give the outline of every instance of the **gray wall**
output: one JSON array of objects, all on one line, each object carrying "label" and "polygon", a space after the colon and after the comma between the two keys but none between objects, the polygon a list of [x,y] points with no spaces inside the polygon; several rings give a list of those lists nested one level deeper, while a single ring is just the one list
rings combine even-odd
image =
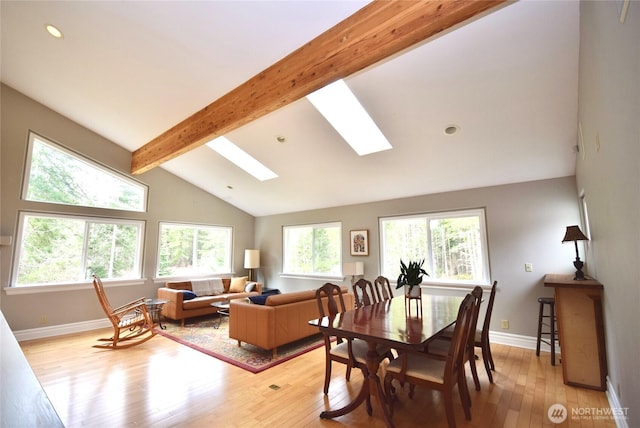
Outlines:
[{"label": "gray wall", "polygon": [[[282,226],[333,221],[341,221],[343,229],[343,262],[364,261],[365,277],[372,280],[379,274],[379,242],[378,217],[402,214],[485,207],[492,279],[498,281],[499,287],[492,319],[492,330],[500,330],[500,320],[510,320],[510,329],[504,333],[535,336],[537,325],[537,296],[553,295],[553,290],[544,288],[542,280],[546,273],[573,273],[574,245],[561,243],[567,225],[580,224],[579,206],[574,176],[555,179],[475,189],[372,203],[256,218],[256,248],[260,248],[262,266],[259,270],[259,278],[268,287],[289,291],[317,288],[326,280],[307,280],[281,277],[282,257]],[[370,239],[369,256],[351,257],[348,249],[349,231],[355,229],[368,229]],[[533,263],[533,273],[525,272],[524,263]],[[350,281],[343,281],[342,285],[348,285]]]},{"label": "gray wall", "polygon": [[[19,210],[42,209],[42,204],[20,200],[20,196],[27,145],[28,131],[32,130],[122,172],[129,173],[131,153],[117,145],[86,129],[7,86],[1,85],[1,182],[0,235],[15,237]],[[160,283],[153,283],[156,265],[158,221],[175,221],[234,226],[233,266],[236,272],[242,274],[246,272],[243,267],[244,248],[253,248],[254,230],[254,217],[240,210],[159,168],[156,168],[135,178],[149,186],[149,204],[147,213],[133,213],[115,212],[113,215],[146,220],[146,224],[143,275],[147,279],[144,285],[116,287],[107,290],[114,306],[142,296],[153,297]],[[92,287],[88,286],[86,290],[53,292],[19,295],[7,295],[3,290],[0,294],[0,306],[12,330],[21,330],[104,318]],[[15,245],[0,247],[0,284],[3,288],[9,286],[11,261],[15,247]],[[104,215],[104,210],[94,210],[60,205],[55,207],[56,212],[71,212]],[[41,322],[43,315],[47,321]],[[45,209],[51,209],[48,203]]]},{"label": "gray wall", "polygon": [[587,259],[591,271],[604,285],[604,309],[609,375],[610,381],[622,407],[629,407],[628,427],[640,427],[640,371],[637,366],[640,338],[638,316],[638,307],[640,303],[640,274],[638,268],[638,256],[640,252],[640,2],[631,1],[624,25],[619,22],[616,2],[581,1],[581,32],[579,98],[579,119],[583,129],[584,159],[580,156],[577,165],[578,190],[583,190],[587,201],[592,235]]}]

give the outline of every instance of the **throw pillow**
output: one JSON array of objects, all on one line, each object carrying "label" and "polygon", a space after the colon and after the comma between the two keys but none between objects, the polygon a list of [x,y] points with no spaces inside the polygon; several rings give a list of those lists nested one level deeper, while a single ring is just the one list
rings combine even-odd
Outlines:
[{"label": "throw pillow", "polygon": [[244,291],[247,293],[254,291],[256,284],[255,282],[247,282]]},{"label": "throw pillow", "polygon": [[270,296],[268,295],[260,295],[256,296],[252,296],[248,297],[250,301],[254,304],[264,305],[266,301],[266,299]]},{"label": "throw pillow", "polygon": [[193,299],[196,297],[197,297],[195,293],[189,290],[183,290],[183,301],[185,301]]},{"label": "throw pillow", "polygon": [[247,281],[247,277],[246,276],[242,277],[232,278],[230,283],[229,292],[232,293],[240,293],[244,292],[245,286]]}]

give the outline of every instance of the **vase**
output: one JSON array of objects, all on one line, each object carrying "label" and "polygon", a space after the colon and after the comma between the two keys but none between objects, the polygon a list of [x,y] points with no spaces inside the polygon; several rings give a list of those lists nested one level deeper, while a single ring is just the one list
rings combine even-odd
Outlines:
[{"label": "vase", "polygon": [[419,298],[421,295],[421,289],[419,285],[416,285],[412,287],[405,285],[405,293],[406,297],[411,298]]}]

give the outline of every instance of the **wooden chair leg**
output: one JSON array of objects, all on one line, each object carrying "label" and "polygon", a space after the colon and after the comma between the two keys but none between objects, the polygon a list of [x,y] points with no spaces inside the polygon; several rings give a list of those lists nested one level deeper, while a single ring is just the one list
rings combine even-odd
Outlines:
[{"label": "wooden chair leg", "polygon": [[470,347],[468,351],[468,357],[470,368],[474,382],[475,389],[476,391],[480,391],[480,384],[476,366],[475,356],[474,349],[473,347]]},{"label": "wooden chair leg", "polygon": [[463,370],[459,372],[458,383],[458,388],[461,401],[465,415],[466,420],[471,420],[471,399],[468,387],[467,382],[466,376]]},{"label": "wooden chair leg", "polygon": [[332,368],[331,365],[331,361],[328,357],[326,360],[325,376],[324,387],[324,394],[327,395],[328,393],[329,385],[331,376],[331,372]]},{"label": "wooden chair leg", "polygon": [[455,428],[456,426],[455,420],[453,403],[451,391],[447,392],[448,391],[443,391],[444,398],[445,410],[449,428]]},{"label": "wooden chair leg", "polygon": [[486,346],[488,358],[490,365],[491,370],[494,371],[495,371],[495,366],[490,347],[490,344],[487,340]]},{"label": "wooden chair leg", "polygon": [[490,352],[489,348],[483,344],[482,348],[482,355],[484,364],[490,383],[494,383],[493,378],[491,371],[490,360],[491,359]]}]

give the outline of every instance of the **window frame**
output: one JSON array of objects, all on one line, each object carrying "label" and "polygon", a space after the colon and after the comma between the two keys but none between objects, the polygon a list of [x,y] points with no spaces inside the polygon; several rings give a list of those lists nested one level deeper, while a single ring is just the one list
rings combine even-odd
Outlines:
[{"label": "window frame", "polygon": [[[188,223],[169,221],[161,221],[158,223],[157,246],[156,263],[154,275],[154,278],[163,280],[164,281],[171,279],[194,278],[205,277],[214,275],[219,276],[227,276],[233,274],[234,258],[234,227],[225,225],[217,225],[198,223]],[[187,228],[191,228],[224,229],[229,232],[228,253],[229,264],[227,267],[227,271],[215,272],[204,272],[180,275],[160,275],[161,257],[162,252],[161,243],[161,237],[163,225],[179,226]]]},{"label": "window frame", "polygon": [[[343,229],[341,221],[330,221],[332,222],[327,222],[292,225],[282,225],[282,267],[281,276],[291,278],[314,279],[327,279],[336,280],[345,278],[342,274],[343,258],[342,250],[343,244]],[[293,272],[287,271],[286,261],[287,259],[287,250],[286,233],[287,229],[294,229],[311,228],[315,230],[317,228],[328,228],[337,226],[340,238],[338,240],[339,249],[336,250],[339,256],[338,267],[339,273],[335,275],[320,272],[306,273]]]},{"label": "window frame", "polygon": [[405,219],[424,218],[426,223],[427,231],[427,246],[425,258],[425,270],[429,273],[433,272],[433,251],[431,245],[431,229],[429,225],[430,220],[441,219],[467,217],[479,217],[480,249],[482,253],[483,277],[479,280],[451,280],[435,278],[428,276],[423,277],[423,285],[441,285],[449,287],[462,287],[466,288],[470,285],[491,286],[490,258],[488,248],[488,240],[485,208],[472,208],[457,210],[430,212],[380,217],[378,222],[379,228],[380,256],[379,264],[380,268],[380,275],[387,276],[391,283],[397,284],[397,277],[391,277],[384,271],[385,265],[385,245],[384,222],[388,221]]},{"label": "window frame", "polygon": [[[146,220],[118,218],[100,216],[94,216],[83,214],[58,213],[27,210],[21,210],[18,214],[16,241],[12,264],[10,289],[16,290],[41,289],[78,289],[91,282],[90,278],[77,281],[54,282],[18,285],[18,279],[21,257],[23,253],[23,242],[26,218],[30,217],[47,218],[56,218],[83,221],[87,223],[100,223],[138,226],[138,237],[136,245],[136,257],[134,261],[134,271],[138,273],[133,276],[118,278],[104,278],[104,282],[115,283],[124,283],[128,284],[140,282],[144,280],[142,276],[143,270],[145,235],[146,231]],[[88,248],[84,245],[82,251],[82,264],[86,264]],[[83,238],[86,242],[87,236]]]},{"label": "window frame", "polygon": [[[148,209],[148,203],[149,187],[145,184],[121,172],[88,157],[59,143],[41,135],[33,131],[29,130],[28,135],[28,140],[21,194],[21,199],[25,201],[48,204],[55,204],[76,207],[111,210],[136,213],[145,213]],[[142,206],[138,209],[129,209],[121,207],[114,208],[112,207],[85,205],[79,205],[56,201],[47,201],[32,199],[28,199],[29,182],[30,184],[34,147],[36,140],[40,143],[53,149],[64,153],[87,165],[92,168],[125,182],[138,189],[142,189]]]}]

